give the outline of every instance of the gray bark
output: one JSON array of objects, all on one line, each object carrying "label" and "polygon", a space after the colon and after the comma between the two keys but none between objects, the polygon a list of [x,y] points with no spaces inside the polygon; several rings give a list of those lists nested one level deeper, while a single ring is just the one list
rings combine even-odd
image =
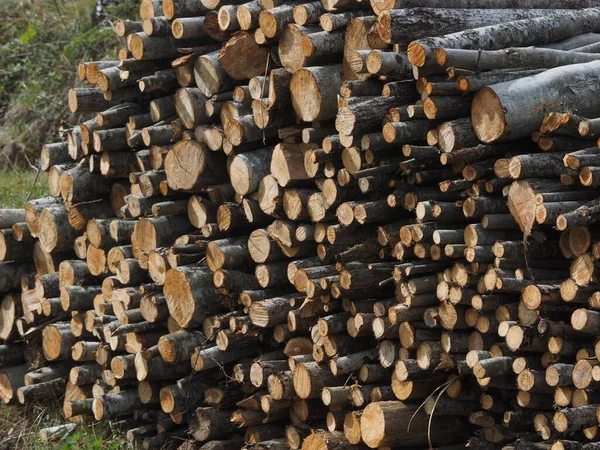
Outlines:
[{"label": "gray bark", "polygon": [[[561,104],[565,108],[575,108],[581,116],[596,117],[600,115],[600,104],[595,100],[600,90],[600,80],[598,73],[600,62],[595,61],[584,64],[576,64],[564,67],[555,68],[534,76],[503,83],[484,88],[477,94],[473,102],[472,117],[475,130],[480,140],[485,143],[489,143],[528,136],[539,127],[544,118],[545,110],[556,104]],[[489,118],[497,114],[496,118],[488,122]]]},{"label": "gray bark", "polygon": [[581,11],[566,11],[537,18],[504,23],[471,29],[439,37],[431,37],[411,42],[408,48],[409,60],[418,67],[423,67],[428,61],[432,61],[436,50],[440,48],[453,48],[495,50],[510,47],[519,47],[557,42],[581,34],[600,30],[600,8],[591,8]]}]

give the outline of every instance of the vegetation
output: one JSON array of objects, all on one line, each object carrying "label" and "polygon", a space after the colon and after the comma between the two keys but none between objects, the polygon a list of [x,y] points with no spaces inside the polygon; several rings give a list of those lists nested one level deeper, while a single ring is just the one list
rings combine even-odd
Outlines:
[{"label": "vegetation", "polygon": [[38,198],[50,195],[46,185],[47,181],[47,177],[45,173],[41,173],[36,181],[36,172],[31,170],[24,171],[17,169],[6,170],[0,171],[0,207],[5,208],[23,208],[25,201],[29,198]]},{"label": "vegetation", "polygon": [[61,119],[74,123],[78,118],[69,114],[66,101],[68,90],[77,84],[76,65],[83,60],[114,59],[117,51],[122,45],[112,30],[112,21],[119,17],[136,17],[135,10],[139,3],[134,0],[122,0],[118,5],[107,8],[105,20],[94,20],[95,0],[2,0],[0,4],[0,102],[0,168],[7,168],[7,160],[22,167],[27,167],[27,162],[20,156],[26,151],[35,160],[40,148],[45,142],[56,139],[56,132]]},{"label": "vegetation", "polygon": [[72,433],[61,440],[45,444],[39,438],[39,431],[44,428],[59,425],[65,423],[60,411],[60,407],[58,403],[50,405],[40,405],[24,408],[17,406],[0,406],[0,450],[15,450],[19,449],[36,450],[69,450],[73,449],[82,450],[125,450],[134,448],[121,435],[114,433],[106,422],[86,424],[79,427]]}]

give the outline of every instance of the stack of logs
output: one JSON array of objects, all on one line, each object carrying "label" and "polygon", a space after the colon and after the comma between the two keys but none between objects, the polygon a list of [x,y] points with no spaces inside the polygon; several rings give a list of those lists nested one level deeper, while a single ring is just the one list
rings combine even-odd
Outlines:
[{"label": "stack of logs", "polygon": [[0,397],[6,404],[61,400],[67,425],[42,430],[43,440],[59,439],[87,420],[106,420],[142,447],[217,450],[399,448],[570,450],[596,449],[600,440],[600,232],[594,224],[600,216],[600,9],[590,0],[348,0],[296,1],[142,0],[139,21],[117,21],[114,31],[127,40],[116,61],[82,62],[77,73],[91,86],[70,91],[69,106],[89,119],[60,129],[63,140],[43,147],[40,166],[49,173],[50,197],[28,201],[23,210],[3,210],[0,219],[0,340]]}]

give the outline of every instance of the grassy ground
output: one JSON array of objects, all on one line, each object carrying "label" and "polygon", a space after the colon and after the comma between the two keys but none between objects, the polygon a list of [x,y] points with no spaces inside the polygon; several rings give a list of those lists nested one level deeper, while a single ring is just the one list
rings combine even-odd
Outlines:
[{"label": "grassy ground", "polygon": [[16,406],[6,406],[0,407],[0,450],[69,450],[73,449],[82,450],[100,450],[135,449],[122,436],[114,434],[107,423],[84,424],[80,426],[71,434],[57,441],[44,444],[39,438],[39,431],[44,428],[59,425],[65,423],[60,413],[60,408],[58,404],[38,405],[25,408]]},{"label": "grassy ground", "polygon": [[69,113],[66,103],[68,90],[79,83],[76,74],[77,64],[81,61],[91,61],[101,59],[114,59],[117,49],[124,45],[112,30],[112,20],[121,17],[137,18],[138,0],[121,0],[119,5],[107,9],[107,18],[98,22],[93,19],[95,0],[0,0],[0,98],[0,157],[0,168],[7,168],[6,159],[21,167],[27,167],[27,163],[20,155],[26,151],[34,162],[42,144],[56,139],[56,130],[62,119],[75,124],[80,118]]},{"label": "grassy ground", "polygon": [[30,195],[32,199],[43,197],[49,195],[47,187],[47,175],[42,173],[36,178],[36,172],[32,170],[27,171],[11,169],[9,170],[0,171],[0,207],[5,208],[22,208]]}]

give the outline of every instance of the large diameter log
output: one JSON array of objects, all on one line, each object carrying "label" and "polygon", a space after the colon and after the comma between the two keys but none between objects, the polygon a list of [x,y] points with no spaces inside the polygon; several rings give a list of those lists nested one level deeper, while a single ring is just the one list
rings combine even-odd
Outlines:
[{"label": "large diameter log", "polygon": [[396,9],[383,12],[378,18],[377,30],[380,37],[387,43],[406,45],[412,41],[435,35],[439,36],[473,28],[530,18],[541,17],[554,11],[542,10],[502,9],[449,9],[443,6],[439,8],[424,8]]},{"label": "large diameter log", "polygon": [[582,11],[566,11],[553,14],[548,14],[541,17],[497,24],[462,31],[439,37],[431,37],[411,42],[408,47],[409,61],[418,67],[422,67],[434,57],[435,51],[439,48],[454,48],[492,50],[496,50],[508,47],[520,47],[545,44],[562,40],[581,34],[598,30],[598,21],[600,17],[600,8],[590,8]]},{"label": "large diameter log", "polygon": [[339,109],[335,122],[336,130],[341,134],[349,136],[357,134],[371,130],[373,127],[380,126],[381,121],[387,113],[390,107],[409,103],[415,99],[416,93],[413,83],[405,83],[398,86],[395,95],[387,97],[376,96],[374,97],[366,97],[362,100]]},{"label": "large diameter log", "polygon": [[257,191],[261,180],[269,174],[270,160],[273,150],[272,146],[262,149],[234,156],[229,167],[229,174],[233,188],[239,195],[248,195]]},{"label": "large diameter log", "polygon": [[74,167],[63,173],[60,178],[61,195],[66,202],[76,203],[103,198],[110,190],[111,181],[99,174],[90,172],[89,167],[89,162],[84,159]]},{"label": "large diameter log", "polygon": [[215,51],[210,53],[203,55],[197,59],[194,65],[194,76],[197,86],[205,96],[209,97],[220,92],[224,92],[234,87],[235,84],[231,77],[227,74],[218,60],[219,51]]},{"label": "large diameter log", "polygon": [[323,388],[328,385],[337,386],[338,378],[332,374],[328,367],[322,366],[315,362],[310,362],[302,364],[297,364],[293,372],[293,385],[297,395],[303,399],[316,398],[320,396]]},{"label": "large diameter log", "polygon": [[298,118],[304,121],[324,120],[334,118],[337,112],[337,96],[341,87],[341,66],[335,66],[313,67],[303,68],[297,71],[292,78],[290,87],[292,99],[292,104]]},{"label": "large diameter log", "polygon": [[230,438],[235,430],[234,425],[230,422],[231,412],[226,410],[222,410],[210,407],[203,407],[196,409],[190,420],[190,427],[192,436],[200,442],[209,441],[220,439]]},{"label": "large diameter log", "polygon": [[344,47],[343,57],[342,76],[344,80],[365,80],[371,75],[363,71],[356,71],[353,67],[353,62],[354,58],[358,52],[377,49],[385,49],[388,45],[378,36],[376,27],[377,19],[375,16],[366,16],[362,17],[358,17],[350,21],[346,28],[346,33]]},{"label": "large diameter log", "polygon": [[162,0],[162,11],[167,20],[171,20],[183,17],[190,17],[203,16],[209,12],[209,9],[201,2],[194,2],[186,0]]},{"label": "large diameter log", "polygon": [[263,328],[270,327],[281,323],[285,323],[289,312],[292,310],[291,301],[298,298],[298,294],[289,294],[289,295],[265,300],[252,303],[249,309],[249,315],[250,319],[255,326]]},{"label": "large diameter log", "polygon": [[598,4],[593,0],[570,0],[558,3],[552,0],[370,0],[371,7],[376,14],[380,14],[387,10],[403,8],[416,8],[420,7],[435,8],[501,8],[540,9],[554,8],[563,9],[575,9],[595,7]]},{"label": "large diameter log", "polygon": [[182,45],[177,39],[172,36],[148,36],[144,33],[136,33],[129,36],[127,40],[129,49],[133,57],[137,60],[153,60],[165,58],[170,58],[179,56],[176,48]]},{"label": "large diameter log", "polygon": [[[0,303],[0,339],[4,341],[12,340],[17,334],[16,321],[22,312],[22,308],[21,297],[16,294],[7,294],[2,299]],[[6,352],[3,357],[3,353],[0,349],[0,366],[7,365],[12,360],[11,353],[7,351],[9,349],[17,349],[18,351],[21,347],[11,343],[11,345],[7,347]],[[4,348],[1,345],[0,348]]]},{"label": "large diameter log", "polygon": [[38,221],[39,237],[39,241],[40,245],[45,252],[50,253],[71,248],[78,233],[69,222],[69,214],[67,210],[64,206],[58,206],[45,209],[41,213]]},{"label": "large diameter log", "polygon": [[201,323],[206,315],[218,312],[220,306],[218,297],[212,284],[212,272],[208,269],[189,267],[179,267],[181,268],[170,269],[167,273],[164,288],[164,292],[170,314],[180,327],[185,328],[194,323]]},{"label": "large diameter log", "polygon": [[184,141],[180,141],[174,145],[165,158],[165,170],[169,187],[175,190],[194,190],[198,188],[221,183],[227,179],[226,167],[222,154],[210,151],[202,144],[196,141],[188,140]]},{"label": "large diameter log", "polygon": [[179,216],[165,216],[153,218],[142,218],[135,224],[135,228],[132,237],[141,251],[145,252],[149,252],[154,249],[172,244],[176,238],[192,230],[193,227],[185,215]]},{"label": "large diameter log", "polygon": [[537,193],[542,193],[553,192],[560,193],[570,188],[563,185],[557,180],[532,178],[513,182],[508,189],[508,205],[512,216],[521,229],[528,237],[535,222],[537,207],[535,197]]},{"label": "large diameter log", "polygon": [[246,80],[265,73],[269,56],[269,51],[265,47],[259,46],[251,33],[243,31],[235,34],[230,40],[226,42],[219,54],[218,61],[225,72],[234,80]]},{"label": "large diameter log", "polygon": [[253,263],[248,248],[248,239],[245,237],[237,237],[235,238],[225,239],[213,241],[208,244],[206,255],[207,264],[210,269],[214,271],[218,269],[242,269]]},{"label": "large diameter log", "polygon": [[31,261],[33,249],[33,239],[30,235],[29,238],[18,241],[17,240],[12,229],[2,229],[0,232],[0,261],[9,261],[22,262]]},{"label": "large diameter log", "polygon": [[[424,411],[416,411],[416,407],[407,405],[400,401],[373,402],[364,409],[361,419],[361,433],[363,441],[371,448],[386,447],[407,447],[428,445],[428,437],[431,437],[431,445],[447,445],[453,442],[460,442],[462,436],[467,436],[468,430],[461,422],[458,417],[438,416],[434,415],[432,425],[428,426],[429,418]],[[410,422],[410,428],[398,425]]]},{"label": "large diameter log", "polygon": [[39,402],[50,401],[60,397],[64,392],[66,385],[66,378],[59,378],[49,381],[48,381],[33,385],[20,387],[17,391],[17,397],[20,403],[25,405],[35,402]]},{"label": "large diameter log", "polygon": [[280,42],[278,48],[278,53],[282,64],[285,68],[294,72],[304,67],[321,65],[339,61],[339,56],[343,50],[345,41],[344,36],[344,30],[333,32],[320,31],[316,32],[308,33],[311,29],[305,29],[301,27],[293,25],[289,25],[280,38]]},{"label": "large diameter log", "polygon": [[60,206],[63,202],[62,198],[48,197],[42,198],[28,201],[25,206],[25,221],[33,237],[37,237],[39,233],[39,216],[44,209],[53,206]]},{"label": "large diameter log", "polygon": [[328,431],[318,430],[318,431],[309,435],[302,443],[301,450],[309,450],[313,449],[326,450],[350,450],[354,449],[357,450],[367,448],[363,446],[351,443],[342,431]]},{"label": "large diameter log", "polygon": [[304,163],[304,152],[309,150],[315,145],[311,144],[294,144],[281,142],[276,146],[272,154],[270,167],[270,171],[277,180],[280,186],[284,187],[293,181],[307,180],[311,178],[307,172]]},{"label": "large diameter log", "polygon": [[69,323],[56,323],[45,327],[42,333],[43,340],[42,342],[44,354],[47,360],[53,360],[66,359],[71,356],[71,349],[72,347],[78,339],[77,337],[72,334]]},{"label": "large diameter log", "polygon": [[69,91],[68,96],[68,104],[69,108],[72,113],[79,112],[99,112],[107,109],[116,104],[107,100],[106,100],[103,93],[100,89],[92,88],[74,88]]},{"label": "large diameter log", "polygon": [[166,362],[159,356],[146,360],[142,355],[142,353],[138,353],[135,357],[135,367],[136,377],[138,381],[143,381],[148,380],[157,381],[161,380],[174,379],[189,375],[190,371],[188,364],[170,364]]},{"label": "large diameter log", "polygon": [[[576,107],[579,114],[586,116],[599,116],[600,106],[591,99],[600,91],[597,75],[600,66],[600,60],[588,63],[571,65],[548,70],[540,74],[484,88],[474,98],[471,115],[475,132],[481,141],[489,143],[528,136],[538,128],[544,117],[545,111],[549,106],[559,102],[569,108]],[[572,88],[572,83],[576,83],[577,88]]]}]

